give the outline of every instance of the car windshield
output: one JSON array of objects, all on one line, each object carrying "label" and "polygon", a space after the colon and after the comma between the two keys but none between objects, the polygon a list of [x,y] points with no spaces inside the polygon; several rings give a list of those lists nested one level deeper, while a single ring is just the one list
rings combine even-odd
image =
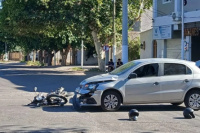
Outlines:
[{"label": "car windshield", "polygon": [[112,75],[120,75],[125,73],[126,72],[139,64],[141,63],[137,61],[132,61],[130,62],[129,62],[117,68],[111,72],[109,73]]}]

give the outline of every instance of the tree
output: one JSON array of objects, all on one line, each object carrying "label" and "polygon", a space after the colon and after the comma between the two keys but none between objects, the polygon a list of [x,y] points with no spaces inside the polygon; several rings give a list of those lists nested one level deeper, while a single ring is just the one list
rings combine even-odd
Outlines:
[{"label": "tree", "polygon": [[129,60],[133,60],[141,58],[140,57],[140,40],[138,36],[137,38],[136,38],[133,40],[129,41],[128,54],[128,56]]},{"label": "tree", "polygon": [[[79,45],[82,39],[91,41],[94,43],[98,59],[98,64],[100,69],[103,70],[104,68],[104,62],[103,57],[102,46],[111,42],[113,34],[112,28],[113,4],[111,0],[54,0],[7,0],[3,2],[3,8],[0,12],[0,30],[4,35],[8,37],[6,41],[11,44],[19,44],[28,50],[34,50],[39,49],[48,51],[49,55],[49,65],[51,65],[52,53],[53,50],[57,51],[60,50],[63,56],[63,65],[66,65],[66,58],[70,47],[74,48]],[[129,0],[129,27],[132,27],[136,21],[140,19],[141,14],[144,8],[148,8],[152,5],[152,0]],[[117,33],[121,35],[122,27],[122,1],[118,0],[116,2],[116,25]],[[0,38],[0,41],[6,42],[4,38]],[[116,39],[121,40],[121,37]]]},{"label": "tree", "polygon": [[[0,19],[0,26],[3,33],[10,34],[15,38],[20,45],[28,51],[40,49],[48,51],[48,64],[51,65],[52,53],[53,50],[58,51],[58,50],[65,51],[63,57],[66,57],[72,42],[76,41],[76,37],[72,33],[73,28],[72,19],[73,13],[71,13],[71,1],[65,0],[59,0],[61,1],[53,0],[49,0],[45,1],[41,0],[7,0],[3,2],[3,8],[0,14],[1,18]],[[63,58],[63,65],[66,65],[65,60],[67,59]]]},{"label": "tree", "polygon": [[[108,43],[112,40],[112,16],[113,4],[111,0],[93,0],[95,1],[87,0],[78,0],[75,4],[76,13],[75,11],[76,16],[78,16],[84,29],[85,34],[88,34],[92,35],[93,40],[95,47],[98,59],[98,64],[100,69],[104,71],[104,62],[103,57],[102,46]],[[148,8],[152,5],[152,0],[129,0],[129,7],[128,5],[129,11],[129,29],[133,26],[135,22],[139,20],[142,12],[144,8]],[[121,34],[122,28],[122,19],[121,21],[122,15],[122,1],[116,1],[116,27],[118,34]]]}]

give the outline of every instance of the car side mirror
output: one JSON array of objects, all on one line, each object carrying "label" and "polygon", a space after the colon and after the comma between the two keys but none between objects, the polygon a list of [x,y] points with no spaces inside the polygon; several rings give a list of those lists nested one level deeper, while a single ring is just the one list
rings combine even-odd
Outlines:
[{"label": "car side mirror", "polygon": [[128,79],[130,79],[137,78],[137,74],[135,73],[131,73],[128,77]]}]

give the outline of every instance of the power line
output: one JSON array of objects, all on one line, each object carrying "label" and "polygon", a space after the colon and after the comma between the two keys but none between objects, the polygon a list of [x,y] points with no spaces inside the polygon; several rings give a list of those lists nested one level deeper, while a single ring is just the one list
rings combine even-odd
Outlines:
[{"label": "power line", "polygon": [[154,19],[150,16],[145,12],[144,11],[144,15],[151,20]]},{"label": "power line", "polygon": [[165,13],[165,12],[151,8],[149,8],[153,10],[151,11],[152,10],[148,10],[152,12],[154,11],[157,11],[159,13],[157,14],[165,15],[169,15]]}]

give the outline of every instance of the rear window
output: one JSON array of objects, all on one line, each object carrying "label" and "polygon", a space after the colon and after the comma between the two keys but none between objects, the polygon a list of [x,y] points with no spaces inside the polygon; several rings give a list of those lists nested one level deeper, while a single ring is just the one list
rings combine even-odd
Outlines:
[{"label": "rear window", "polygon": [[164,75],[181,75],[192,74],[192,73],[191,69],[186,66],[182,64],[170,63],[165,63],[164,66]]}]

